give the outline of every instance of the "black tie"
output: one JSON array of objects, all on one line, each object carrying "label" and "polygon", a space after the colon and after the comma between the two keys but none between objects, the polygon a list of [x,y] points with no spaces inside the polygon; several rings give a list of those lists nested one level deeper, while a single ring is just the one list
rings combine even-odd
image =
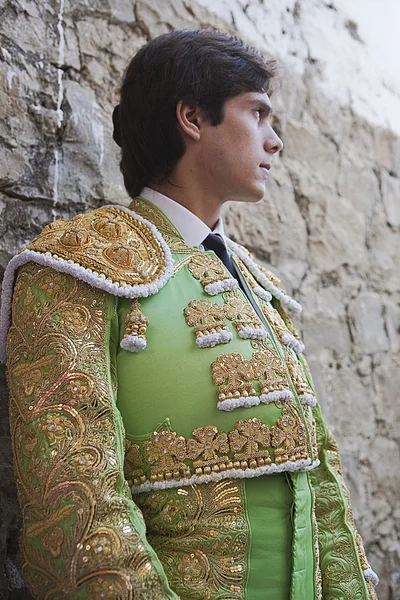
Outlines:
[{"label": "black tie", "polygon": [[220,234],[216,234],[210,233],[203,242],[204,249],[214,251],[235,279],[239,279],[237,273],[231,258],[227,251],[223,238]]},{"label": "black tie", "polygon": [[220,259],[232,275],[238,282],[242,290],[248,299],[259,318],[263,322],[259,307],[258,307],[247,286],[244,281],[244,279],[239,270],[237,270],[226,248],[225,242],[220,234],[216,234],[210,233],[202,243],[205,250],[212,250]]}]

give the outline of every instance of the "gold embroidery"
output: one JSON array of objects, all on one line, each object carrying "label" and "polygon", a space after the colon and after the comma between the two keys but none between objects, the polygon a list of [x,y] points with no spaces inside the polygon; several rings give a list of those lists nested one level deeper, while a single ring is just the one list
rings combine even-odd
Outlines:
[{"label": "gold embroidery", "polygon": [[224,280],[229,280],[233,278],[224,267],[223,263],[215,256],[199,252],[192,256],[188,265],[188,269],[195,279],[199,279],[204,289],[209,285],[217,283]]},{"label": "gold embroidery", "polygon": [[[218,472],[225,469],[228,458],[227,453],[229,449],[228,438],[226,433],[218,433],[217,427],[213,426],[207,426],[193,431],[193,435],[194,439],[189,439],[187,443],[187,451],[188,457],[192,460],[196,475],[209,474],[212,472]],[[201,455],[201,460],[194,460]],[[224,453],[218,457],[217,452]]]},{"label": "gold embroidery", "polygon": [[261,396],[266,396],[277,391],[282,392],[288,390],[289,384],[287,378],[285,365],[272,348],[265,345],[262,350],[258,351],[253,355],[252,362],[253,370],[255,378],[259,380],[261,389]]},{"label": "gold embroidery", "polygon": [[189,474],[188,468],[183,462],[186,457],[186,440],[182,437],[176,437],[176,433],[171,431],[153,432],[150,442],[144,442],[144,448],[147,462],[152,465],[150,481],[154,482],[158,480],[163,481],[165,477],[168,482],[173,478],[178,480]]},{"label": "gold embroidery", "polygon": [[322,577],[320,563],[320,559],[318,537],[318,525],[316,517],[315,508],[315,492],[311,485],[310,487],[311,491],[312,503],[312,531],[313,535],[314,555],[314,573],[315,595],[315,600],[323,600],[322,591]]},{"label": "gold embroidery", "polygon": [[366,562],[364,552],[359,556],[360,550],[357,546],[357,533],[351,511],[348,492],[342,478],[339,455],[335,440],[327,430],[322,420],[318,406],[315,411],[318,416],[317,421],[317,435],[321,464],[319,468],[310,472],[310,479],[314,489],[316,498],[315,512],[319,530],[319,549],[323,591],[329,589],[331,595],[339,596],[345,600],[350,600],[356,597],[376,600],[376,594],[372,585],[364,580],[363,571],[363,566]]},{"label": "gold embroidery", "polygon": [[[235,451],[235,459],[234,468],[238,468],[237,462],[240,462],[240,467],[244,469],[249,468],[253,469],[262,466],[271,464],[271,461],[268,450],[259,450],[260,445],[267,449],[270,445],[271,441],[271,437],[269,428],[261,423],[259,419],[254,418],[247,421],[239,421],[235,429],[229,433],[229,438],[232,450]],[[244,449],[241,453],[239,451]]]},{"label": "gold embroidery", "polygon": [[273,328],[277,335],[280,340],[282,340],[283,336],[289,332],[283,320],[277,310],[275,310],[268,302],[261,301],[260,306],[267,320]]},{"label": "gold embroidery", "polygon": [[172,587],[181,598],[197,600],[242,600],[245,596],[245,586],[247,574],[247,556],[249,541],[249,530],[246,518],[243,482],[239,480],[230,480],[169,490],[157,491],[137,495],[135,499],[143,512],[148,526],[148,538],[160,559]]},{"label": "gold embroidery", "polygon": [[218,397],[219,401],[224,401],[228,399],[237,399],[242,397],[246,398],[250,396],[255,396],[256,393],[253,384],[255,378],[253,366],[251,360],[245,360],[241,354],[236,353],[230,354],[222,354],[217,360],[212,363],[212,377],[213,381],[218,387]]},{"label": "gold embroidery", "polygon": [[129,207],[132,211],[153,223],[158,229],[160,229],[174,237],[179,237],[182,239],[179,232],[164,214],[158,208],[145,198],[137,197],[132,202]]},{"label": "gold embroidery", "polygon": [[[23,572],[30,589],[36,597],[59,598],[77,594],[87,597],[100,597],[100,591],[113,598],[120,590],[123,598],[163,598],[165,588],[159,569],[145,540],[141,540],[133,514],[135,510],[122,475],[123,456],[117,440],[122,436],[122,427],[112,397],[105,337],[107,317],[114,310],[107,294],[63,274],[29,263],[20,269],[14,294],[12,320],[7,346],[10,395],[10,417],[15,455],[15,467],[23,516],[22,552],[24,560]],[[134,556],[139,566],[137,570],[131,567]],[[57,230],[57,223],[47,230]]]},{"label": "gold embroidery", "polygon": [[184,309],[184,313],[187,324],[194,328],[195,335],[197,340],[206,336],[215,336],[219,339],[214,340],[218,343],[224,343],[225,339],[222,332],[228,332],[224,319],[225,319],[224,307],[207,300],[196,300],[190,302],[187,308]]},{"label": "gold embroidery", "polygon": [[249,302],[241,298],[237,293],[224,294],[224,301],[225,303],[224,308],[225,316],[232,321],[234,326],[239,334],[240,337],[250,337],[248,330],[250,329],[262,332],[264,332],[263,326],[257,316]]},{"label": "gold embroidery", "polygon": [[295,356],[290,349],[284,348],[285,359],[293,383],[299,396],[309,396],[314,397],[314,393],[312,389],[309,385],[304,373],[303,367],[302,365]]},{"label": "gold embroidery", "polygon": [[240,353],[224,354],[211,364],[213,381],[218,387],[218,398],[220,402],[243,398],[254,398],[257,394],[254,385],[254,381],[258,382],[260,389],[260,399],[264,402],[274,401],[292,397],[289,387],[285,365],[280,358],[270,346],[264,345],[262,350],[256,351],[250,360],[246,360]]},{"label": "gold embroidery", "polygon": [[124,338],[132,336],[139,338],[145,341],[146,339],[146,333],[149,322],[146,316],[142,313],[140,301],[134,300],[131,305],[128,314],[126,315],[124,324],[125,326],[125,331]]},{"label": "gold embroidery", "polygon": [[280,464],[290,461],[294,462],[298,460],[307,459],[309,455],[307,445],[307,434],[305,425],[300,420],[296,412],[289,406],[284,409],[285,414],[277,420],[277,426],[271,427],[271,445],[274,447],[275,463]]},{"label": "gold embroidery", "polygon": [[160,242],[146,224],[115,207],[104,207],[82,215],[74,216],[69,223],[61,219],[44,228],[43,232],[28,246],[29,250],[50,254],[53,258],[75,263],[112,282],[124,285],[146,284],[156,281],[166,272],[166,257]]},{"label": "gold embroidery", "polygon": [[171,482],[174,487],[182,480],[195,476],[206,476],[231,470],[245,470],[272,465],[271,454],[275,457],[274,461],[278,466],[288,461],[297,461],[310,458],[306,427],[301,421],[294,408],[285,404],[282,408],[283,416],[278,419],[275,425],[271,428],[256,418],[238,421],[233,429],[228,433],[220,432],[216,426],[210,425],[193,430],[192,438],[178,437],[175,431],[167,430],[155,432],[141,445],[129,441],[125,466],[126,477],[135,487],[145,483]]}]

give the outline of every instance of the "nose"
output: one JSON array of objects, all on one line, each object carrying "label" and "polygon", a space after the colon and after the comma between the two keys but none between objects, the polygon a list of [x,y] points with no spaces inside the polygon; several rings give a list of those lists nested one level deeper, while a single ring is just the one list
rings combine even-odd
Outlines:
[{"label": "nose", "polygon": [[283,148],[283,143],[281,139],[270,125],[269,128],[265,144],[265,148],[269,154],[274,154],[280,152]]}]

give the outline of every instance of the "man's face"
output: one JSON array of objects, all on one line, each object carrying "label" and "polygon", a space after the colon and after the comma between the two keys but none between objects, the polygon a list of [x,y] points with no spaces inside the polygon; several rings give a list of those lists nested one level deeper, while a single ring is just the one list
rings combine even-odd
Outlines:
[{"label": "man's face", "polygon": [[230,200],[249,202],[255,202],[263,198],[265,191],[265,186],[274,155],[282,149],[283,145],[281,140],[271,127],[271,120],[272,110],[270,100],[266,93],[258,92],[246,92],[227,100],[225,104],[223,121],[217,126],[212,126],[209,122],[203,129],[202,134],[200,159],[205,178],[206,185],[210,187],[210,193],[217,196],[223,202]]}]

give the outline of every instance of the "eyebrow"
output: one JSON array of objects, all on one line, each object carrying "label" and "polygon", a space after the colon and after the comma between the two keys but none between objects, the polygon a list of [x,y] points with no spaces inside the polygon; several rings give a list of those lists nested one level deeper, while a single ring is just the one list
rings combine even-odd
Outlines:
[{"label": "eyebrow", "polygon": [[273,114],[273,110],[271,106],[264,101],[266,100],[259,100],[254,99],[250,100],[249,105],[255,108],[256,107],[260,107],[264,109],[267,115],[267,116],[271,116]]}]

